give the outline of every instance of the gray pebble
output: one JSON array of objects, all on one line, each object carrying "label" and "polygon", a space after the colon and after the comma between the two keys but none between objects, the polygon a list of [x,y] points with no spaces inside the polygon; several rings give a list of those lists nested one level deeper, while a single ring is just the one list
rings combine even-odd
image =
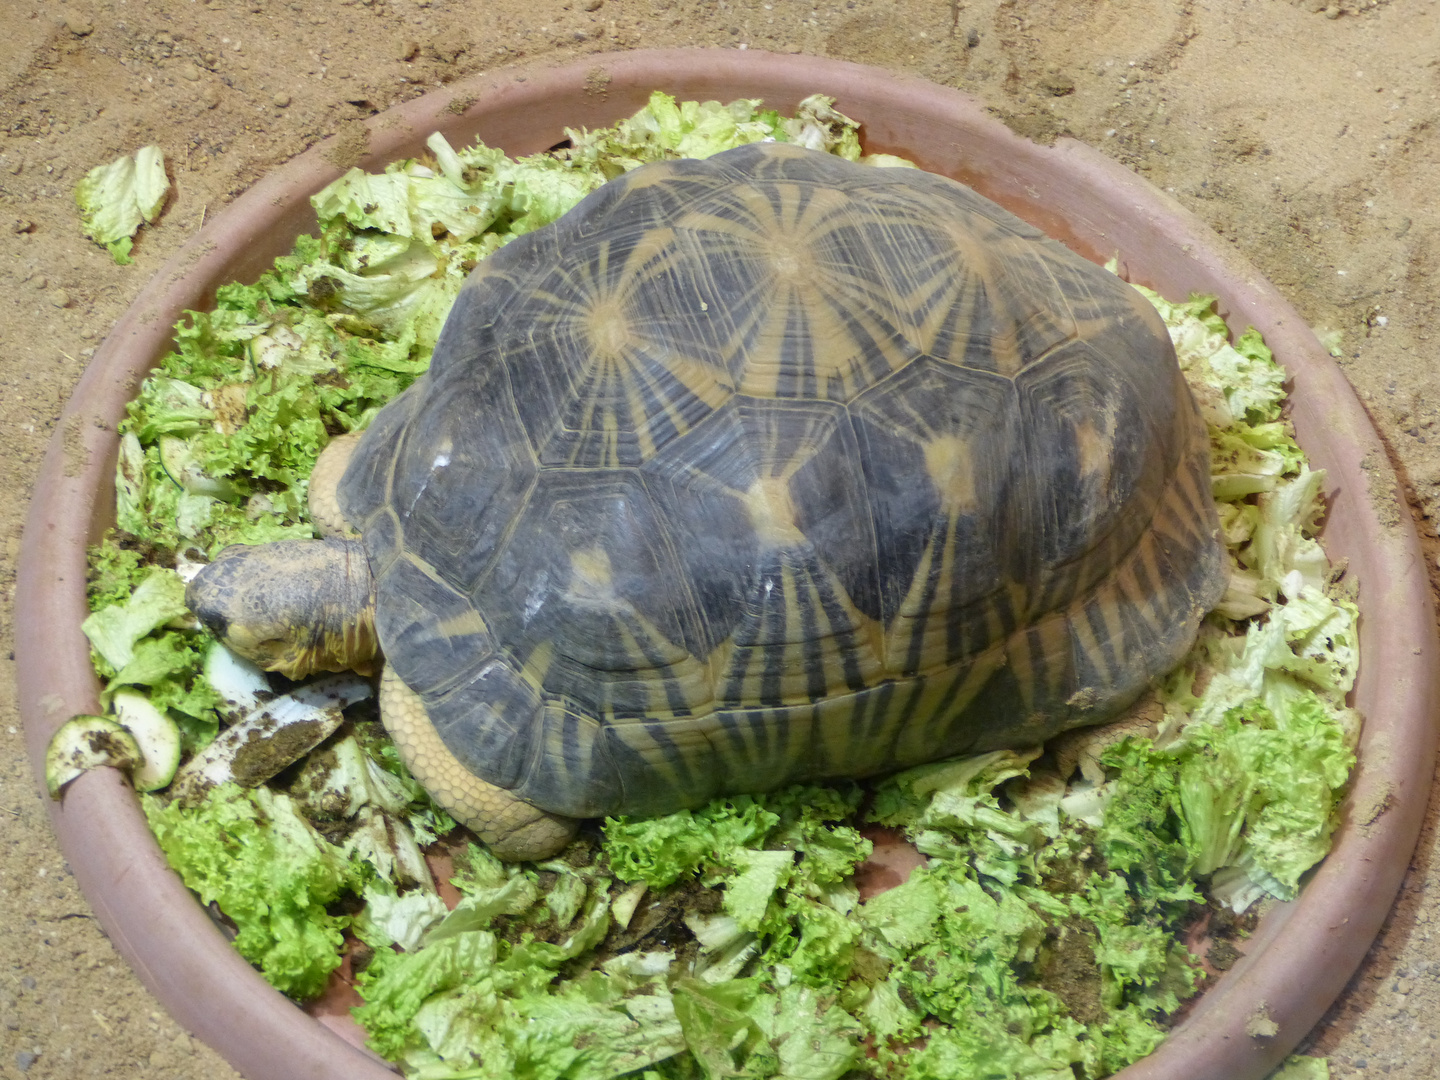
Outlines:
[{"label": "gray pebble", "polygon": [[67,307],[71,302],[71,298],[68,292],[63,287],[52,291],[50,295],[50,302],[54,307],[61,308]]},{"label": "gray pebble", "polygon": [[[45,276],[41,275],[32,280],[33,286],[38,290],[44,290],[48,285],[48,280]],[[26,988],[33,989],[33,979],[31,985]]]},{"label": "gray pebble", "polygon": [[27,1072],[36,1061],[39,1055],[30,1051],[17,1051],[14,1058],[17,1067],[22,1073]]}]

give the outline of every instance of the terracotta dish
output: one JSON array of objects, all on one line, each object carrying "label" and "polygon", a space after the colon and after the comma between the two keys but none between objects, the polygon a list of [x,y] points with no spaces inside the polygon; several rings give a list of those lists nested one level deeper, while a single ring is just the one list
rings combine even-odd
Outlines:
[{"label": "terracotta dish", "polygon": [[[1214,984],[1155,1054],[1118,1074],[1129,1080],[1240,1080],[1263,1077],[1306,1035],[1354,972],[1390,907],[1414,847],[1427,799],[1435,747],[1437,646],[1423,558],[1383,448],[1348,383],[1293,308],[1221,239],[1165,195],[1105,156],[1072,140],[1041,147],[1011,133],[978,102],[956,91],[844,62],[731,50],[675,50],[596,55],[560,67],[508,70],[465,81],[402,105],[368,121],[369,141],[341,136],[316,146],[258,183],[208,224],[151,281],[97,352],[59,421],[40,475],[24,535],[16,609],[20,703],[30,755],[43,791],[42,756],[53,730],[74,712],[96,712],[98,687],[80,625],[85,615],[85,549],[113,519],[116,424],[144,374],[169,348],[170,327],[185,309],[207,307],[221,283],[253,279],[316,223],[307,198],[352,164],[371,169],[422,151],[425,137],[438,129],[456,146],[479,137],[514,154],[540,151],[563,139],[563,127],[603,126],[640,108],[653,88],[687,99],[757,97],[783,112],[814,91],[834,95],[840,110],[861,121],[867,150],[904,154],[928,169],[962,180],[1097,262],[1118,253],[1124,275],[1178,300],[1193,291],[1219,294],[1222,313],[1235,331],[1257,326],[1293,377],[1292,419],[1314,467],[1327,470],[1331,509],[1323,542],[1359,586],[1363,662],[1353,701],[1366,717],[1359,765],[1334,850],[1297,899],[1266,913],[1242,960]],[[83,775],[51,809],[55,830],[81,888],[114,943],[179,1023],[215,1048],[248,1078],[377,1078],[394,1074],[271,989],[235,951],[162,859],[128,785],[111,769]]]}]

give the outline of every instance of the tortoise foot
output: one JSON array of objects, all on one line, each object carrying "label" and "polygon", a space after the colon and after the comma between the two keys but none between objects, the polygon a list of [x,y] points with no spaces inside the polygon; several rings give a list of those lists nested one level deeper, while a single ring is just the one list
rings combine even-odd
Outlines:
[{"label": "tortoise foot", "polygon": [[455,819],[476,833],[497,857],[509,861],[544,859],[557,853],[574,837],[579,821],[546,812],[471,774],[444,744],[428,718],[422,700],[386,667],[381,680],[379,701],[382,719],[407,767],[426,790]]},{"label": "tortoise foot", "polygon": [[320,454],[312,471],[307,503],[312,521],[323,536],[358,540],[359,534],[346,520],[340,507],[337,495],[338,484],[360,439],[359,432],[334,437]]}]

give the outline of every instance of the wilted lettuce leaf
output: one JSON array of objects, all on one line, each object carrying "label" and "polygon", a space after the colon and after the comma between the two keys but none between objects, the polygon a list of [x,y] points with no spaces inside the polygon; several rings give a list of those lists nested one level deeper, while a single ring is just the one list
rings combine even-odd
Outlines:
[{"label": "wilted lettuce leaf", "polygon": [[132,155],[123,155],[109,164],[92,168],[76,186],[75,199],[81,213],[83,233],[109,250],[117,263],[128,264],[132,238],[142,224],[153,222],[159,215],[169,190],[169,182],[165,172],[163,155],[158,145],[147,145]]},{"label": "wilted lettuce leaf", "polygon": [[[542,896],[535,868],[502,864],[480,848],[471,847],[455,880],[464,895],[460,905],[425,935],[423,947],[398,954],[387,947],[397,939],[380,920],[362,920],[357,930],[378,952],[358,980],[366,1002],[354,1011],[377,1051],[427,1076],[560,1077],[600,1080],[651,1065],[685,1049],[665,975],[673,953],[660,956],[658,965],[628,954],[570,981],[556,981],[557,970],[595,947],[610,927],[610,880],[595,867],[575,868],[561,861],[543,864],[554,879],[549,894]],[[576,902],[557,905],[548,899],[556,892],[573,894]]]}]

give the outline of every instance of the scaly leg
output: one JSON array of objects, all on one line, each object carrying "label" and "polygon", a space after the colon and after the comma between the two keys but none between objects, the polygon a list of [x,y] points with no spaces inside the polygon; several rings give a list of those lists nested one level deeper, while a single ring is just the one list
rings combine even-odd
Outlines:
[{"label": "scaly leg", "polygon": [[578,829],[578,821],[548,813],[473,775],[446,747],[427,716],[422,699],[410,689],[386,666],[381,680],[379,702],[382,719],[407,767],[419,782],[449,814],[475,832],[497,857],[510,861],[540,859],[554,855],[568,843]]}]

